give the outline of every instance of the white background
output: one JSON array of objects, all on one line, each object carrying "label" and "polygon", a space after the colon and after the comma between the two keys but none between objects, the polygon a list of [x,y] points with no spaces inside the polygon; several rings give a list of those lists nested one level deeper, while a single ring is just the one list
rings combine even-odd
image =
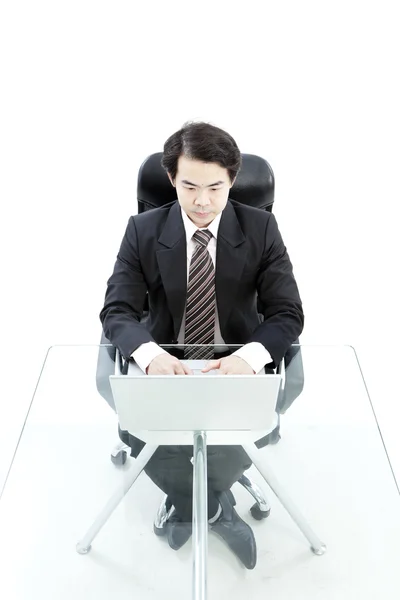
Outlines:
[{"label": "white background", "polygon": [[[136,170],[147,155],[162,150],[165,139],[190,119],[204,119],[231,132],[242,152],[257,153],[270,161],[276,176],[275,215],[294,266],[307,320],[301,342],[313,344],[352,344],[357,350],[397,477],[400,478],[398,361],[399,247],[398,239],[400,104],[398,60],[400,49],[397,1],[332,1],[218,2],[50,1],[3,1],[0,10],[0,100],[1,300],[0,487],[6,473],[48,346],[55,344],[97,344],[101,336],[100,314],[105,290],[129,216],[136,212]],[[332,364],[332,377],[340,377],[340,366]]]}]

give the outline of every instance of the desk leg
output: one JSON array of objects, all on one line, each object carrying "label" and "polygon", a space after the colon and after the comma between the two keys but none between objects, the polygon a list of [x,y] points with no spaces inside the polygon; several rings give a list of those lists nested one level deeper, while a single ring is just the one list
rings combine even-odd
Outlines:
[{"label": "desk leg", "polygon": [[206,600],[207,596],[207,553],[208,531],[208,502],[207,469],[207,445],[205,432],[195,432],[194,437],[193,464],[193,594],[192,596],[193,600]]},{"label": "desk leg", "polygon": [[264,458],[260,460],[259,451],[254,444],[243,445],[246,452],[252,461],[254,465],[263,477],[289,514],[311,545],[311,549],[315,555],[322,555],[326,551],[326,547],[321,541],[309,525],[302,514],[278,480]]},{"label": "desk leg", "polygon": [[114,510],[118,506],[140,474],[156,450],[158,446],[155,446],[146,444],[138,456],[118,489],[110,499],[88,531],[82,539],[78,543],[76,547],[77,552],[84,555],[90,551],[92,542],[111,515]]}]

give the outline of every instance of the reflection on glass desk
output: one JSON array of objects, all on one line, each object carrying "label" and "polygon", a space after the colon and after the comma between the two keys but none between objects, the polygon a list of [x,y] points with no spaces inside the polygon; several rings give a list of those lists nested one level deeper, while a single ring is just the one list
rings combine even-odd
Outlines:
[{"label": "reflection on glass desk", "polygon": [[[170,549],[165,539],[153,535],[153,521],[164,495],[143,472],[96,538],[90,553],[82,556],[74,550],[77,542],[115,489],[123,483],[135,459],[129,457],[125,465],[117,467],[110,459],[111,451],[118,442],[117,417],[96,388],[96,369],[100,357],[112,349],[106,346],[54,346],[48,352],[0,501],[0,598],[22,600],[134,598],[168,600],[191,597],[192,565],[191,540],[178,553]],[[399,557],[400,553],[400,497],[354,350],[348,346],[301,346],[305,388],[281,418],[281,441],[260,449],[293,499],[326,544],[327,552],[319,558],[312,554],[304,537],[253,467],[245,472],[265,490],[271,507],[270,517],[261,521],[254,520],[250,513],[251,497],[239,483],[233,486],[239,514],[251,525],[257,541],[258,561],[254,571],[247,571],[218,537],[210,533],[208,541],[208,599],[236,600],[240,598],[257,599],[398,599],[400,595]]]}]

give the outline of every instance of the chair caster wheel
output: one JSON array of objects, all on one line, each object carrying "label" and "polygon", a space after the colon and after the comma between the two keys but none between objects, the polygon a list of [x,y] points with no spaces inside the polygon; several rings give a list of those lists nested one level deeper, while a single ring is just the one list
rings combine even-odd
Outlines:
[{"label": "chair caster wheel", "polygon": [[270,514],[270,508],[266,511],[262,511],[257,503],[255,503],[251,508],[250,510],[251,514],[254,519],[259,521],[264,519],[268,517]]},{"label": "chair caster wheel", "polygon": [[127,459],[127,452],[123,450],[124,451],[120,451],[115,455],[111,455],[111,460],[114,465],[118,466],[122,466],[126,463]]}]

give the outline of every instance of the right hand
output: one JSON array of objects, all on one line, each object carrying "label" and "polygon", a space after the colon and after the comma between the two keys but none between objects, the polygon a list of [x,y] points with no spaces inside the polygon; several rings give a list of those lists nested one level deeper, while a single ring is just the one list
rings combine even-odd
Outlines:
[{"label": "right hand", "polygon": [[159,355],[154,358],[146,369],[146,373],[149,375],[164,375],[168,374],[187,375],[194,375],[191,369],[185,365],[175,357],[170,354],[166,352]]}]

